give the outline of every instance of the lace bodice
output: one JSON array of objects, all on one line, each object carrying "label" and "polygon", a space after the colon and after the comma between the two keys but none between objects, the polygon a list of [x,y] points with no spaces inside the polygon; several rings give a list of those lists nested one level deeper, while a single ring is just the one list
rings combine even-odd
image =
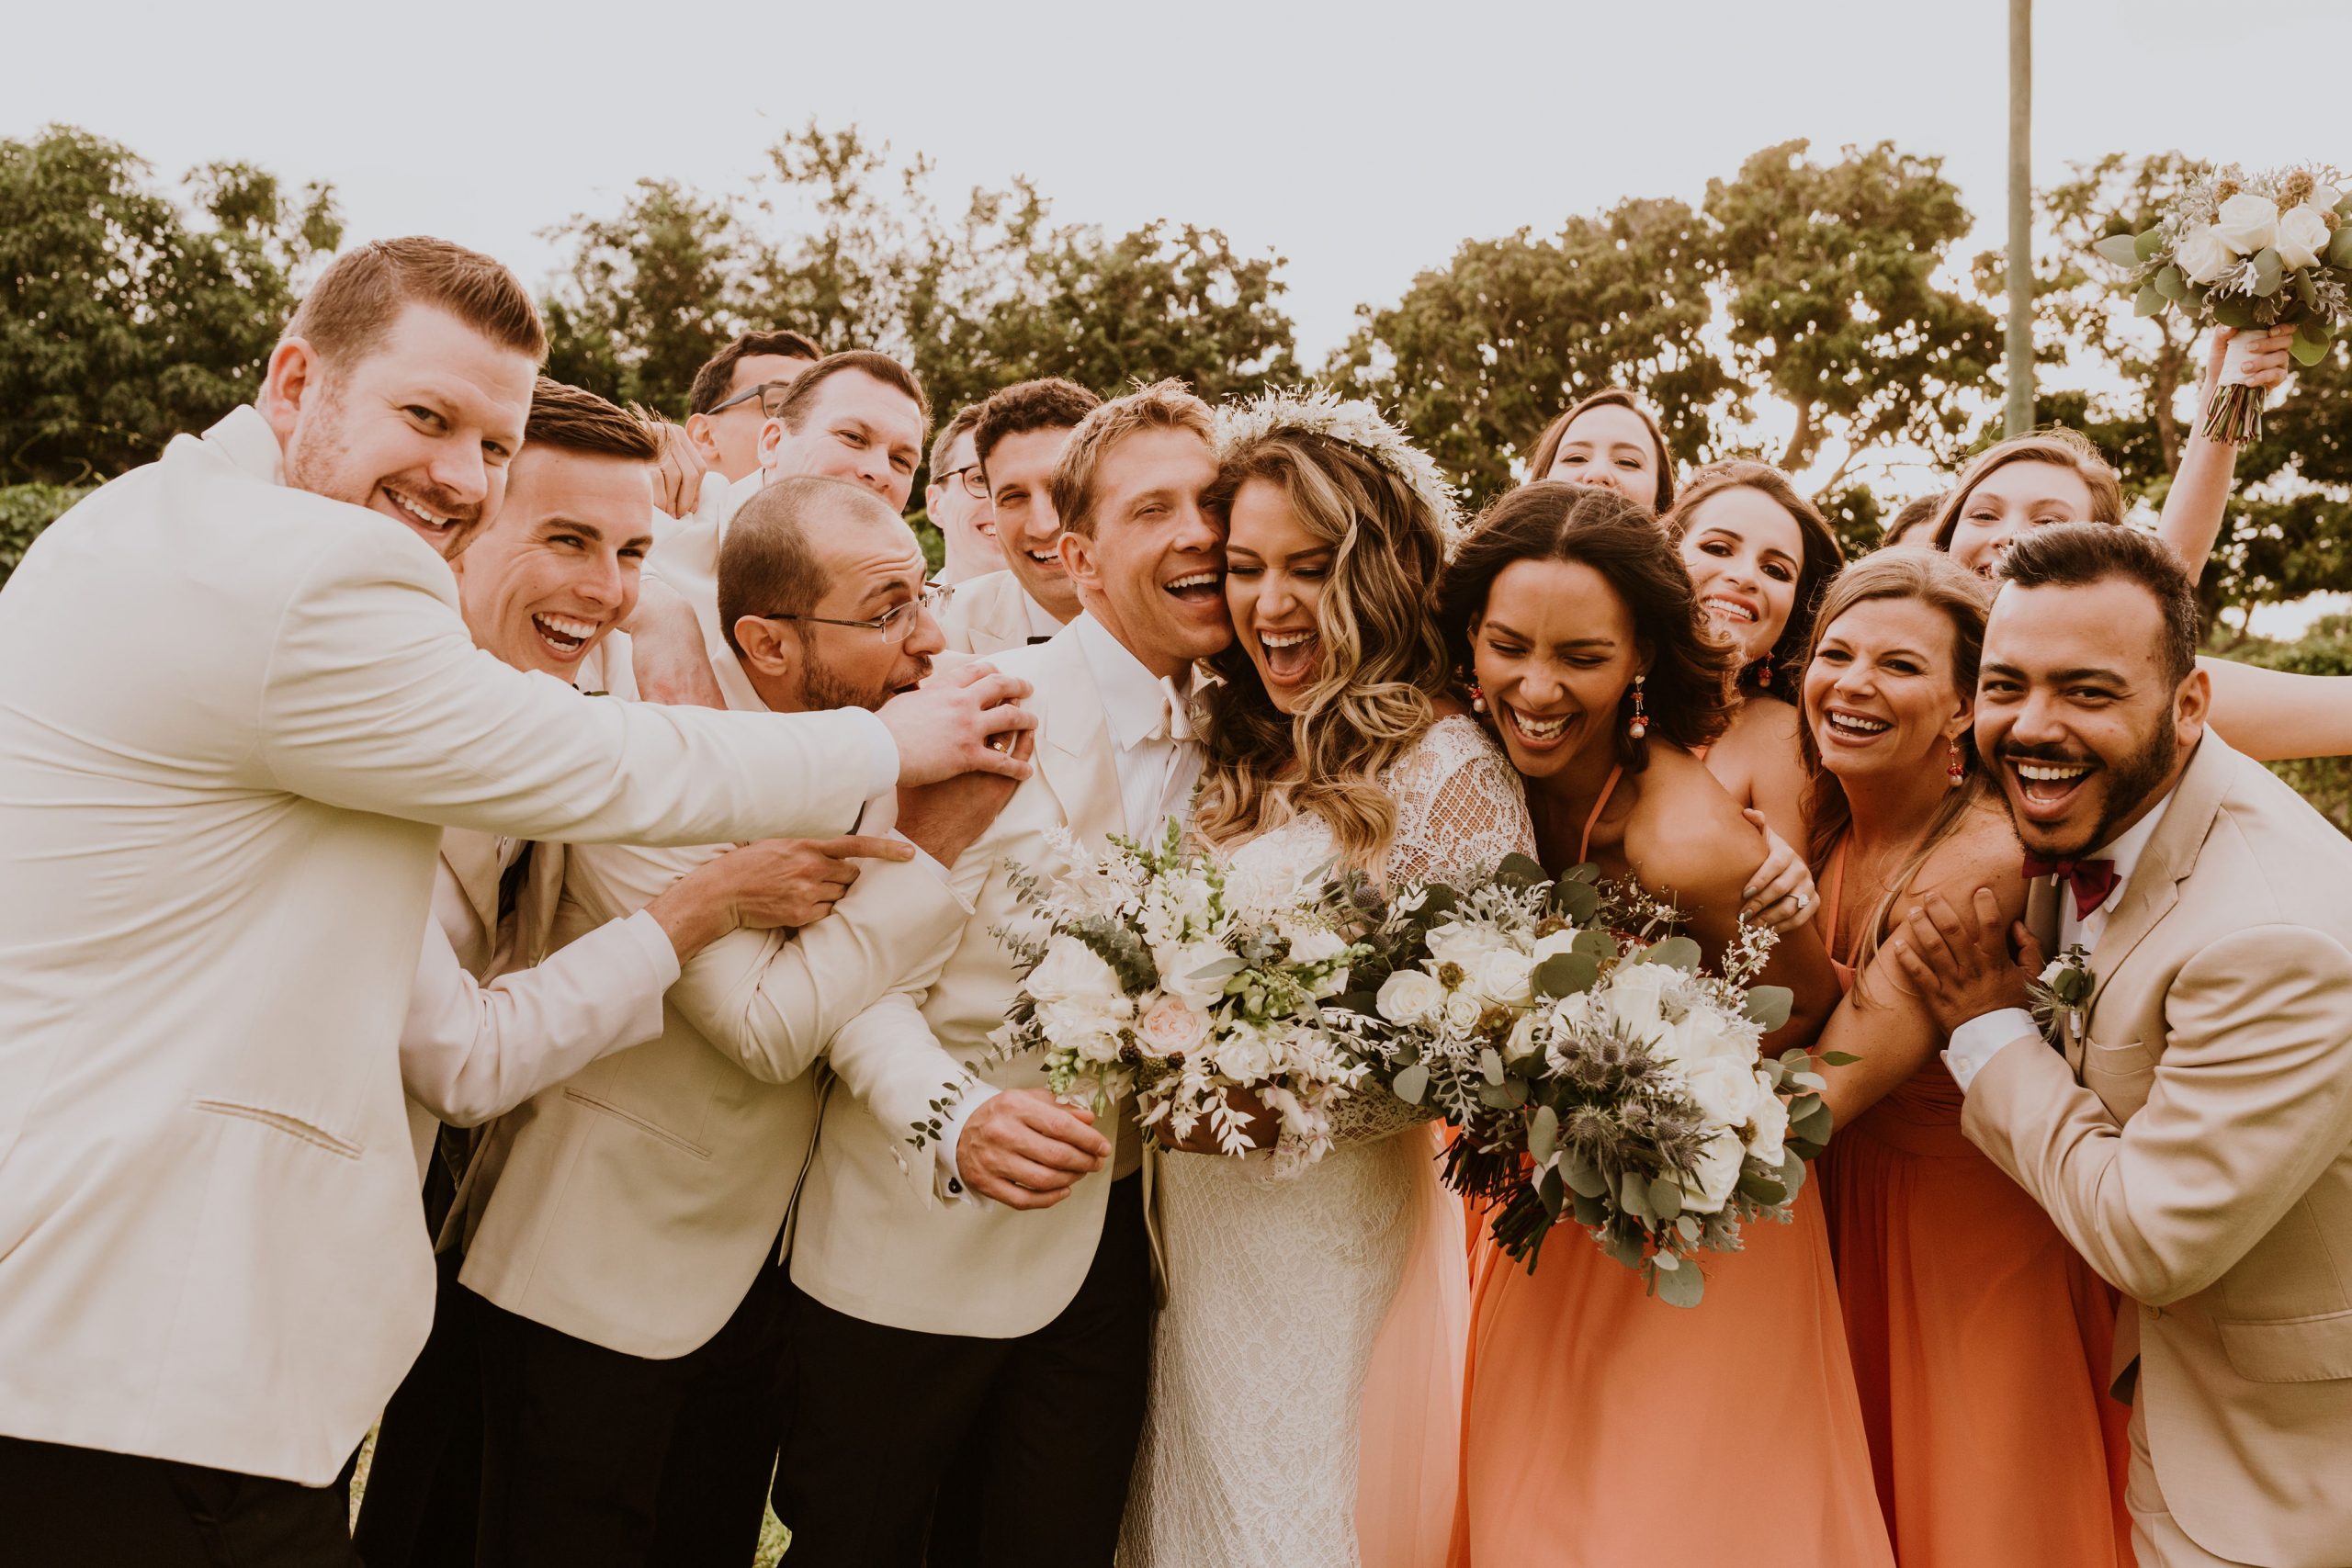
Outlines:
[{"label": "lace bodice", "polygon": [[[1454,715],[1437,721],[1383,776],[1397,809],[1396,829],[1386,856],[1375,871],[1385,891],[1394,893],[1428,881],[1449,882],[1490,872],[1506,854],[1534,852],[1532,829],[1520,777],[1506,756],[1473,717]],[[1332,833],[1321,818],[1303,815],[1233,849],[1228,859],[1245,875],[1306,876],[1321,869],[1337,852]],[[1430,1114],[1371,1086],[1346,1097],[1331,1113],[1335,1145],[1389,1136]]]}]

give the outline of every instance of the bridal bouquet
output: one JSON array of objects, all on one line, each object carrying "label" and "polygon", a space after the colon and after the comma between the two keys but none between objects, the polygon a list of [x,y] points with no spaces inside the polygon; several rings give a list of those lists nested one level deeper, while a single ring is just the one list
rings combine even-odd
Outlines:
[{"label": "bridal bouquet", "polygon": [[[2347,288],[2352,288],[2352,194],[2327,165],[2295,166],[2249,175],[2232,165],[2195,179],[2153,227],[2142,232],[2109,235],[2094,246],[2100,256],[2127,270],[2139,316],[2154,316],[2177,306],[2195,321],[2245,331],[2293,327],[2292,356],[2305,367],[2324,358],[2347,312]],[[2259,436],[2262,392],[2235,379],[2241,355],[2233,343],[2202,425],[2208,438],[2238,443]]]},{"label": "bridal bouquet", "polygon": [[1698,944],[1672,932],[1675,910],[1630,885],[1600,886],[1586,866],[1552,884],[1518,856],[1475,889],[1430,888],[1404,901],[1375,938],[1387,961],[1366,1028],[1393,1093],[1410,1101],[1424,1094],[1462,1131],[1449,1156],[1449,1181],[1498,1205],[1493,1233],[1508,1253],[1533,1267],[1549,1231],[1571,1214],[1613,1258],[1642,1272],[1653,1292],[1674,1305],[1696,1305],[1704,1289],[1695,1253],[1736,1249],[1746,1223],[1787,1219],[1809,1156],[1826,1143],[1830,1125],[1813,1057],[1801,1049],[1767,1056],[1761,1037],[1786,1021],[1791,998],[1785,988],[1755,985],[1774,939],[1760,928],[1745,927],[1716,976],[1703,972]]},{"label": "bridal bouquet", "polygon": [[1109,854],[1090,862],[1068,841],[1057,845],[1076,869],[1051,881],[1023,873],[1015,885],[1036,920],[1026,933],[1001,932],[1025,970],[1008,1021],[990,1040],[1001,1056],[1041,1052],[1049,1085],[1057,1095],[1089,1095],[1101,1113],[1129,1091],[1136,1096],[1143,1124],[1182,1141],[1205,1121],[1222,1152],[1238,1156],[1253,1148],[1249,1107],[1234,1103],[1234,1091],[1246,1090],[1280,1122],[1273,1165],[1277,1174],[1295,1174],[1329,1149],[1331,1111],[1367,1071],[1327,1016],[1367,948],[1355,939],[1364,923],[1349,886],[1321,875],[1265,879],[1243,876],[1184,849],[1174,823],[1158,847],[1114,837]]}]

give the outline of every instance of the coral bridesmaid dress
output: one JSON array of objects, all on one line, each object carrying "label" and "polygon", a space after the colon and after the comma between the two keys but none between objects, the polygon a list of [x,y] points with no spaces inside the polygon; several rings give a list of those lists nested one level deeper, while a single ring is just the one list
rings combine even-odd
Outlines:
[{"label": "coral bridesmaid dress", "polygon": [[1646,1296],[1641,1277],[1605,1256],[1571,1224],[1550,1237],[1532,1275],[1487,1238],[1478,1250],[1459,1499],[1449,1568],[1613,1568],[1640,1563],[1740,1564],[1744,1568],[1888,1568],[1894,1562],[1875,1495],[1815,1184],[1801,1190],[1792,1224],[1749,1225],[1743,1251],[1702,1254],[1706,1290],[1698,1307],[1680,1310]]},{"label": "coral bridesmaid dress", "polygon": [[[2037,1204],[1962,1134],[1962,1093],[1937,1058],[1835,1135],[1820,1181],[1834,1227],[1839,1291],[1878,1493],[1902,1568],[2130,1568],[2130,1520],[2121,1505],[2129,1410],[2106,1393],[2118,1297],[2074,1252]],[[1845,852],[1839,846],[1824,898],[1825,939],[1835,948]]]}]

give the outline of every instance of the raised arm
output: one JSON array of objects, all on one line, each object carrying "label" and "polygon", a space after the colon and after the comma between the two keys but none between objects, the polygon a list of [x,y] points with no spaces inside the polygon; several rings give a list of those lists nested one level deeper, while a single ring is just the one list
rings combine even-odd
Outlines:
[{"label": "raised arm", "polygon": [[2340,676],[2303,674],[2258,667],[2224,659],[2200,657],[2197,666],[2207,674],[2212,691],[2209,722],[2233,748],[2259,761],[2352,755],[2352,681]]},{"label": "raised arm", "polygon": [[[2237,447],[2233,444],[2211,440],[2202,434],[2203,410],[2217,387],[2229,344],[2235,334],[2228,328],[2216,328],[2210,344],[2206,371],[2194,405],[2189,434],[2160,517],[2157,533],[2194,580],[2199,576],[2220,536],[2233,479]],[[2246,367],[2251,384],[2267,389],[2286,380],[2293,333],[2291,329],[2249,336]]]}]

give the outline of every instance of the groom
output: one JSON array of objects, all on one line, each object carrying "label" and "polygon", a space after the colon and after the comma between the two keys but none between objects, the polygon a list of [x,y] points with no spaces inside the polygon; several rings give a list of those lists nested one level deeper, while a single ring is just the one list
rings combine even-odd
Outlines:
[{"label": "groom", "polygon": [[1199,502],[1217,471],[1208,408],[1174,382],[1162,382],[1097,408],[1079,423],[1052,478],[1062,556],[1084,612],[1047,643],[999,655],[1000,668],[1035,683],[1037,769],[968,853],[990,868],[973,911],[951,942],[834,1039],[830,1060],[841,1081],[828,1103],[794,1248],[791,1350],[797,1393],[774,1497],[799,1568],[1110,1563],[1142,1416],[1151,1283],[1140,1139],[1130,1117],[1097,1131],[1088,1111],[1057,1105],[1035,1063],[992,1060],[988,1041],[1012,1005],[1018,974],[998,932],[1021,916],[1015,878],[1057,864],[1051,836],[1067,831],[1089,856],[1113,833],[1151,836],[1185,807],[1200,764],[1186,710],[1193,663],[1227,647],[1232,634],[1221,591],[1222,529]]},{"label": "groom", "polygon": [[[1964,1132],[2038,1201],[2092,1267],[2128,1295],[2116,1350],[2120,1392],[2135,1392],[2127,1505],[2143,1568],[2243,1563],[2276,1568],[2343,1568],[2352,1552],[2352,845],[2282,783],[2206,730],[2207,678],[2194,667],[2199,617],[2190,582],[2159,545],[2128,528],[2085,525],[2034,528],[2012,546],[1986,633],[1975,723],[1979,750],[1996,767],[2035,880],[2015,963],[1987,893],[1966,917],[1936,899],[1905,926],[1903,962],[1951,1037],[1946,1060],[1965,1094]],[[2044,953],[2086,949],[2089,991],[2046,1045],[2024,1003]]]}]

